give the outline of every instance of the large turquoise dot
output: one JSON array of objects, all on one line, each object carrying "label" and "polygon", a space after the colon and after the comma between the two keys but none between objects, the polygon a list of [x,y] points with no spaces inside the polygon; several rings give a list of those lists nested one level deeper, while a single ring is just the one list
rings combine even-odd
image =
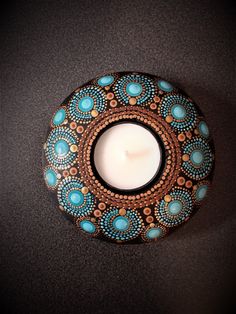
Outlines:
[{"label": "large turquoise dot", "polygon": [[79,206],[83,204],[84,200],[84,196],[83,196],[82,192],[81,192],[78,190],[74,190],[70,191],[68,195],[68,199],[71,204],[75,206]]},{"label": "large turquoise dot", "polygon": [[142,85],[138,83],[134,82],[131,82],[127,84],[126,88],[126,92],[131,96],[139,96],[142,92]]},{"label": "large turquoise dot", "polygon": [[199,187],[196,192],[196,197],[198,201],[200,201],[205,198],[205,197],[207,193],[208,187],[207,185],[203,185]]},{"label": "large turquoise dot", "polygon": [[160,237],[162,234],[162,229],[158,227],[156,228],[152,228],[147,231],[146,236],[146,237],[150,239],[154,239]]},{"label": "large turquoise dot", "polygon": [[202,161],[203,163],[204,156],[202,152],[203,151],[197,150],[196,150],[192,152],[190,158],[193,163],[193,164],[197,165],[201,165]]},{"label": "large turquoise dot", "polygon": [[110,75],[109,76],[105,76],[101,77],[98,81],[98,84],[103,87],[104,86],[111,85],[109,84],[113,83],[114,79],[114,77]]},{"label": "large turquoise dot", "polygon": [[95,232],[96,228],[95,226],[91,221],[87,220],[82,220],[80,223],[80,227],[86,232],[90,233],[91,234]]},{"label": "large turquoise dot", "polygon": [[185,110],[184,106],[177,104],[175,105],[173,105],[171,109],[171,113],[174,118],[178,120],[181,120],[185,118],[186,116],[186,108]]},{"label": "large turquoise dot", "polygon": [[179,214],[183,207],[183,206],[181,202],[177,200],[174,200],[170,202],[168,206],[169,214],[174,215],[175,215]]},{"label": "large turquoise dot", "polygon": [[78,106],[79,108],[82,112],[88,112],[92,109],[94,105],[94,101],[92,97],[87,96],[80,99]]},{"label": "large turquoise dot", "polygon": [[51,187],[55,187],[57,182],[57,176],[55,171],[51,169],[47,169],[45,173],[45,177],[47,184]]},{"label": "large turquoise dot", "polygon": [[116,230],[121,231],[126,231],[129,227],[129,220],[125,217],[121,216],[119,216],[115,218],[113,222],[113,226]]},{"label": "large turquoise dot", "polygon": [[158,83],[158,87],[162,90],[167,92],[171,92],[173,90],[173,86],[168,82],[163,80],[159,80]]},{"label": "large turquoise dot", "polygon": [[66,112],[65,109],[62,108],[58,110],[55,114],[53,118],[53,124],[55,125],[59,125],[64,121],[66,116]]},{"label": "large turquoise dot", "polygon": [[69,146],[67,142],[65,140],[61,139],[56,142],[54,148],[55,146],[55,151],[58,156],[61,157],[65,156],[69,151]]},{"label": "large turquoise dot", "polygon": [[206,138],[209,137],[209,130],[207,124],[203,121],[202,120],[199,124],[199,131],[202,136]]}]

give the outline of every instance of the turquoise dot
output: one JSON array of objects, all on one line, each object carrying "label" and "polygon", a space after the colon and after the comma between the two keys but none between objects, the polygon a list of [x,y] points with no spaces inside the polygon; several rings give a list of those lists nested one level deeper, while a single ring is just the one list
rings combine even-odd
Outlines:
[{"label": "turquoise dot", "polygon": [[55,151],[58,156],[61,157],[65,156],[69,151],[69,147],[68,143],[64,140],[61,139],[59,140],[55,143]]},{"label": "turquoise dot", "polygon": [[181,202],[177,200],[174,200],[170,202],[168,206],[169,212],[171,215],[175,215],[179,214],[183,207]]},{"label": "turquoise dot", "polygon": [[101,86],[106,86],[111,84],[112,82],[113,84],[114,78],[114,77],[110,75],[108,76],[101,77],[98,81],[98,84]]},{"label": "turquoise dot", "polygon": [[66,116],[66,112],[65,109],[62,108],[58,110],[55,114],[53,118],[53,124],[55,125],[59,125],[64,121]]},{"label": "turquoise dot", "polygon": [[202,201],[200,200],[204,199],[207,193],[208,187],[207,185],[203,185],[199,187],[196,192],[196,196],[197,200]]},{"label": "turquoise dot", "polygon": [[87,112],[91,110],[92,109],[94,105],[94,101],[92,97],[86,96],[87,97],[83,97],[82,100],[81,98],[78,105],[79,109],[83,112]]},{"label": "turquoise dot", "polygon": [[45,178],[47,183],[50,187],[52,187],[56,186],[57,180],[57,176],[54,170],[50,169],[47,169],[45,174]]},{"label": "turquoise dot", "polygon": [[119,216],[115,218],[113,222],[113,226],[116,230],[121,231],[126,231],[129,227],[129,220],[125,217],[121,216]]},{"label": "turquoise dot", "polygon": [[184,119],[186,116],[186,108],[185,110],[184,106],[177,104],[173,106],[172,105],[171,111],[172,115],[175,119],[180,120]]},{"label": "turquoise dot", "polygon": [[78,190],[73,190],[69,192],[68,199],[71,204],[75,206],[79,206],[83,204],[84,200],[84,196],[83,196],[82,192],[81,192]]},{"label": "turquoise dot", "polygon": [[158,87],[162,90],[167,92],[171,92],[172,91],[174,87],[168,82],[163,80],[159,80],[158,83]]},{"label": "turquoise dot", "polygon": [[134,82],[131,82],[127,84],[126,88],[126,92],[131,96],[139,96],[142,92],[142,85],[138,83]]},{"label": "turquoise dot", "polygon": [[96,228],[95,226],[91,221],[87,220],[82,220],[80,223],[80,227],[86,232],[90,233],[91,234],[95,232]]},{"label": "turquoise dot", "polygon": [[160,237],[162,234],[162,229],[158,227],[156,228],[152,228],[147,231],[146,236],[146,237],[150,239],[154,239]]},{"label": "turquoise dot", "polygon": [[207,124],[203,121],[202,120],[199,124],[199,131],[202,136],[206,138],[209,136],[209,130]]},{"label": "turquoise dot", "polygon": [[203,161],[204,157],[202,151],[198,150],[196,150],[192,152],[190,158],[192,162],[196,165],[200,165]]}]

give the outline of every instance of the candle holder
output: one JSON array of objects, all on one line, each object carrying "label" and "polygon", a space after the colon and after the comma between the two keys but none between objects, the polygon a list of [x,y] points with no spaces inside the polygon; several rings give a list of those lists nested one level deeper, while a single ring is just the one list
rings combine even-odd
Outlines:
[{"label": "candle holder", "polygon": [[[208,193],[214,166],[213,142],[203,115],[197,105],[181,90],[157,76],[134,72],[118,72],[105,75],[94,79],[75,90],[53,114],[44,147],[43,168],[44,178],[48,188],[56,199],[62,213],[86,235],[118,243],[144,243],[158,240],[188,220],[197,210]],[[110,130],[115,134],[115,126],[120,126],[121,131],[128,126],[131,131],[117,142],[102,137]],[[137,147],[147,145],[150,137],[150,144],[155,139],[157,148],[152,145],[143,153],[129,153],[129,147],[133,146]],[[122,157],[122,143],[123,139],[127,148],[127,156]],[[132,125],[137,127],[138,134],[132,134]],[[98,167],[99,162],[106,172],[105,176]],[[115,184],[110,184],[109,171]],[[132,145],[132,140],[136,135],[137,141]],[[127,167],[122,171],[123,163]],[[120,175],[116,176],[116,171],[120,171]],[[101,153],[108,149],[108,154]],[[99,144],[102,148],[98,149]]]}]

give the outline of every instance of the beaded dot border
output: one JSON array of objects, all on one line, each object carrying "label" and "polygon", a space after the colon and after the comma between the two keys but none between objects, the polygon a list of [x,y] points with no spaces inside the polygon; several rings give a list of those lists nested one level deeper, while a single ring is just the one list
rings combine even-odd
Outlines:
[{"label": "beaded dot border", "polygon": [[[47,138],[44,147],[44,163],[43,174],[48,188],[57,195],[59,207],[80,230],[82,234],[92,237],[119,243],[137,243],[157,241],[189,219],[202,203],[209,191],[214,165],[214,149],[211,134],[201,111],[191,98],[172,84],[156,76],[134,72],[119,72],[105,74],[96,78],[74,91],[61,105],[55,112],[51,120]],[[91,155],[94,143],[104,129],[118,122],[132,121],[143,125],[151,130],[162,142],[165,154],[164,166],[160,175],[148,186],[137,192],[127,193],[110,189],[101,182],[94,172]],[[110,224],[117,216],[128,217],[135,217],[138,228],[134,231],[116,232]],[[78,207],[68,202],[68,194],[71,189],[76,189],[83,194],[83,201]],[[184,205],[181,211],[175,215],[170,215],[167,209],[168,205],[174,198],[181,199]],[[55,153],[55,142],[60,139],[65,140],[69,148],[66,154],[58,157]],[[127,84],[133,82],[142,87],[140,92],[133,96],[127,92]],[[55,185],[51,186],[47,183],[45,174],[47,169],[51,169],[56,173]],[[191,154],[193,150],[201,151],[203,158],[202,164],[193,164]],[[177,104],[184,108],[186,116],[178,118],[173,113],[172,107]],[[87,97],[89,101],[79,108],[79,101]],[[55,116],[60,109],[64,110],[62,115]]]}]

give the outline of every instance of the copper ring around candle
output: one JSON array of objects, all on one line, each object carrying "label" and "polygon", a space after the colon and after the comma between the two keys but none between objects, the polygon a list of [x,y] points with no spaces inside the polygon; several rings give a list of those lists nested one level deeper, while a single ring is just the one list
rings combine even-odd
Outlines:
[{"label": "copper ring around candle", "polygon": [[[192,99],[187,96],[183,91],[157,76],[135,72],[120,72],[107,74],[92,80],[75,90],[61,105],[55,112],[52,117],[46,141],[44,145],[43,170],[45,182],[59,204],[59,208],[65,216],[77,226],[84,234],[101,239],[108,240],[118,243],[138,243],[149,242],[158,240],[177,227],[188,220],[196,211],[206,196],[211,182],[214,165],[214,153],[213,142],[203,115]],[[99,138],[108,129],[120,123],[133,123],[143,126],[153,134],[160,145],[162,153],[161,165],[156,174],[149,182],[138,188],[127,190],[119,189],[110,185],[99,175],[94,162],[94,149]]]}]

